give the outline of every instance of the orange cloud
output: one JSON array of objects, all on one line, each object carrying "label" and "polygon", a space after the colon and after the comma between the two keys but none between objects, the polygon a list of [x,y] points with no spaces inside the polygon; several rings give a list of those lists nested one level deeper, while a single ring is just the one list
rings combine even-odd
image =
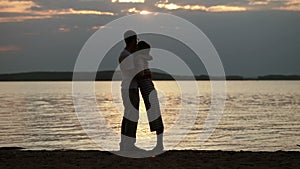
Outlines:
[{"label": "orange cloud", "polygon": [[0,13],[16,13],[23,14],[22,16],[2,17],[0,17],[0,22],[22,22],[26,20],[39,19],[43,19],[52,18],[53,16],[60,15],[108,15],[112,16],[116,14],[109,12],[105,12],[94,10],[76,10],[72,8],[59,10],[48,10],[36,11],[31,9],[35,7],[41,7],[35,3],[31,1],[15,1],[3,0],[0,4]]},{"label": "orange cloud", "polygon": [[72,30],[70,28],[64,27],[60,27],[59,30],[61,32],[70,32]]},{"label": "orange cloud", "polygon": [[280,10],[295,11],[300,11],[300,5],[290,5],[292,6],[288,6],[282,7],[274,8],[272,9]]},{"label": "orange cloud", "polygon": [[286,2],[285,5],[287,6],[285,6],[274,8],[272,9],[281,10],[296,11],[300,11],[300,0],[290,0]]},{"label": "orange cloud", "polygon": [[261,1],[257,1],[251,0],[251,2],[250,0],[248,4],[251,5],[268,5],[270,1],[271,0]]},{"label": "orange cloud", "polygon": [[300,0],[288,0],[290,1],[286,2],[286,5],[299,5],[300,4]]},{"label": "orange cloud", "polygon": [[15,1],[5,0],[1,0],[0,7],[0,12],[17,13],[22,13],[27,12],[33,7],[41,7],[34,2],[30,1]]},{"label": "orange cloud", "polygon": [[244,7],[233,6],[221,5],[207,7],[202,5],[180,5],[173,3],[156,3],[155,5],[159,8],[163,8],[169,10],[175,10],[179,9],[188,10],[197,10],[209,12],[230,12],[240,11],[244,11],[248,10]]},{"label": "orange cloud", "polygon": [[145,0],[114,0],[110,1],[113,3],[145,3]]},{"label": "orange cloud", "polygon": [[106,28],[108,27],[101,25],[103,26],[92,26],[92,27],[88,29],[88,31],[92,30],[96,30]]},{"label": "orange cloud", "polygon": [[85,15],[111,15],[111,16],[115,15],[114,13],[110,12],[104,12],[93,10],[76,10],[72,8],[68,8],[70,9],[54,10],[38,11],[33,12],[38,15],[53,15],[51,16],[56,15],[73,15],[71,14],[78,15],[82,15],[80,14]]},{"label": "orange cloud", "polygon": [[145,15],[153,13],[152,12],[145,10],[139,10],[135,8],[129,8],[131,9],[121,10],[121,12],[137,13],[138,13],[142,15]]},{"label": "orange cloud", "polygon": [[155,5],[159,8],[164,8],[168,10],[186,9],[187,10],[205,10],[206,8],[205,6],[199,5],[178,5],[174,3],[156,3]]},{"label": "orange cloud", "polygon": [[208,7],[206,11],[211,12],[233,12],[244,11],[248,10],[244,7],[230,6],[220,5],[216,5],[218,6],[214,6]]},{"label": "orange cloud", "polygon": [[22,22],[26,20],[41,19],[53,18],[51,17],[53,16],[49,16],[43,15],[45,16],[22,16],[6,17],[0,17],[0,23],[7,22]]},{"label": "orange cloud", "polygon": [[20,48],[16,46],[0,46],[0,52],[7,52],[12,51],[16,51],[20,50]]},{"label": "orange cloud", "polygon": [[167,4],[162,3],[158,3],[155,5],[159,8],[164,8],[170,10],[174,10],[179,9],[182,7],[173,3]]},{"label": "orange cloud", "polygon": [[75,25],[76,26],[73,26],[69,27],[71,26],[62,25],[58,28],[58,32],[63,32],[63,33],[72,31],[73,30],[79,29],[79,26]]}]

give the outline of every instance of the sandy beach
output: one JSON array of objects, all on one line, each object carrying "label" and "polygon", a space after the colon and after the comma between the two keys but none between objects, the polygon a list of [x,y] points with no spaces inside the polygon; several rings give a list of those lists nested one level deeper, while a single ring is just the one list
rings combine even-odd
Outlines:
[{"label": "sandy beach", "polygon": [[158,156],[141,159],[136,159],[121,157],[109,152],[95,151],[58,150],[52,151],[41,150],[39,151],[30,151],[13,148],[0,148],[0,168],[3,169],[19,168],[26,169],[49,168],[71,169],[88,168],[213,168],[217,169],[248,168],[272,168],[276,169],[283,168],[293,168],[295,169],[300,167],[300,152],[286,152],[282,151],[272,152],[246,152],[241,151],[237,152],[229,151],[192,151],[188,150],[184,151],[168,151]]}]

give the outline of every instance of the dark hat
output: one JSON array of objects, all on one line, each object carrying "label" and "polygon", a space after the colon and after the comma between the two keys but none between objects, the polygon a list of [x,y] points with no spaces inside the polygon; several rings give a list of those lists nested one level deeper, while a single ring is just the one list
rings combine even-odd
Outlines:
[{"label": "dark hat", "polygon": [[124,39],[134,36],[138,36],[137,35],[134,31],[130,30],[129,30],[125,32],[124,35]]}]

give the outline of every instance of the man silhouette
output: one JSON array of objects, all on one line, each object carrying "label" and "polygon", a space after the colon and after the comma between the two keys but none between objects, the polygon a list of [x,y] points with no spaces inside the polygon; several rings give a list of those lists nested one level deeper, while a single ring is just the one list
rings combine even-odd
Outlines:
[{"label": "man silhouette", "polygon": [[121,129],[121,134],[120,151],[141,151],[143,150],[135,146],[136,138],[137,127],[139,116],[139,100],[140,102],[138,84],[135,75],[134,57],[130,55],[136,51],[137,41],[137,35],[134,31],[130,30],[124,33],[124,38],[126,46],[120,55],[119,60],[122,76],[122,80],[121,89],[122,97],[124,108],[124,115],[122,120]]}]

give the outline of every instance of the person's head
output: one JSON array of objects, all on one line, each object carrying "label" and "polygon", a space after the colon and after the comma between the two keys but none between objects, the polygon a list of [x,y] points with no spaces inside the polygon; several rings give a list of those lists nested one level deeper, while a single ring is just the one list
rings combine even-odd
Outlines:
[{"label": "person's head", "polygon": [[149,45],[148,43],[144,41],[140,41],[137,45],[137,50],[143,53],[148,54],[149,54],[151,46],[150,47],[150,43]]},{"label": "person's head", "polygon": [[124,35],[124,40],[126,44],[126,46],[136,46],[137,42],[137,35],[134,31],[130,30],[129,30],[125,32]]}]

